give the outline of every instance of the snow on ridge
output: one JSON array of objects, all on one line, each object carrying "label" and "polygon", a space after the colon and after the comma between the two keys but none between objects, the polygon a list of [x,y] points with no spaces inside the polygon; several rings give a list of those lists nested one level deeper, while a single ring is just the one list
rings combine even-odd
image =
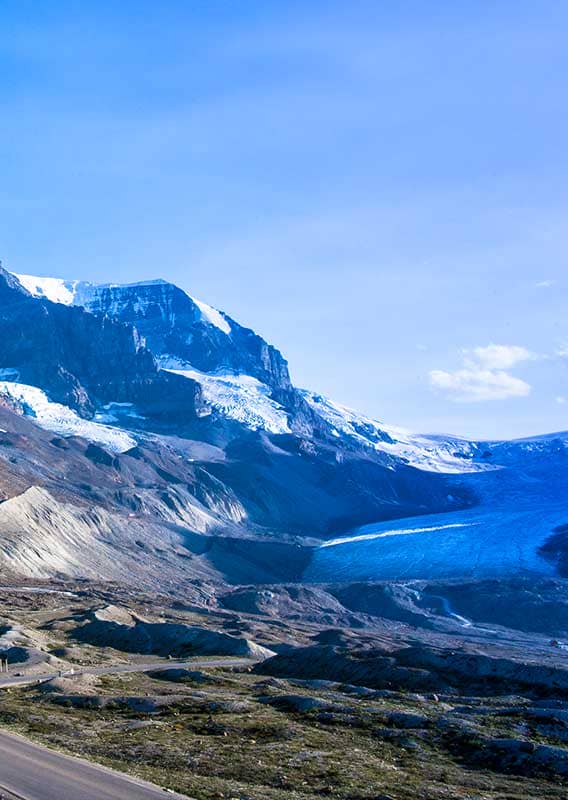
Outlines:
[{"label": "snow on ridge", "polygon": [[169,285],[167,280],[160,278],[148,279],[139,281],[123,283],[115,283],[111,282],[107,283],[89,283],[90,286],[93,286],[99,289],[124,288],[131,288],[151,286]]},{"label": "snow on ridge", "polygon": [[[48,299],[52,302],[68,305],[76,304],[78,290],[81,295],[81,286],[95,287],[99,289],[132,288],[150,286],[169,285],[164,279],[150,279],[137,282],[123,284],[115,283],[92,284],[77,280],[69,281],[61,278],[33,276],[33,275],[13,273],[25,289],[35,297]],[[190,298],[198,308],[204,322],[215,327],[227,335],[231,335],[231,327],[229,323],[220,311],[188,294]]]},{"label": "snow on ridge", "polygon": [[0,394],[7,396],[23,405],[25,414],[33,419],[40,427],[63,436],[80,436],[92,442],[103,446],[114,453],[122,453],[136,446],[137,441],[124,430],[96,422],[82,419],[76,412],[66,406],[49,400],[45,392],[40,388],[11,381],[0,380]]},{"label": "snow on ridge", "polygon": [[361,444],[386,453],[405,461],[410,465],[425,471],[445,473],[463,473],[483,471],[494,467],[473,460],[476,450],[476,445],[466,440],[455,437],[444,438],[413,434],[403,428],[385,425],[318,394],[305,390],[301,390],[303,397],[316,412],[331,425],[337,436],[346,436],[356,440]]},{"label": "snow on ridge", "polygon": [[39,298],[44,297],[52,302],[67,305],[72,305],[75,297],[75,289],[79,281],[67,281],[63,279],[50,277],[41,277],[23,274],[18,274],[14,273],[15,276],[26,290],[35,297]]},{"label": "snow on ridge", "polygon": [[162,369],[178,374],[196,381],[201,385],[205,400],[214,408],[218,410],[225,416],[241,423],[253,430],[264,430],[276,434],[290,433],[288,418],[284,409],[270,397],[271,389],[252,376],[230,372],[204,373],[195,369],[189,364],[174,357],[164,356],[158,360]]},{"label": "snow on ridge", "polygon": [[205,322],[217,328],[227,335],[231,335],[231,328],[228,322],[218,310],[199,300],[191,296],[191,299],[197,306],[201,312],[202,318]]}]

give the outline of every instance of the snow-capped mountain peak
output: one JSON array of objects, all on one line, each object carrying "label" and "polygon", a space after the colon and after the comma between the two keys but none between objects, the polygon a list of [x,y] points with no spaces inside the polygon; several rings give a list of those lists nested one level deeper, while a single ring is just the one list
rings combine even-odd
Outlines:
[{"label": "snow-capped mountain peak", "polygon": [[59,304],[80,306],[91,313],[134,325],[155,356],[172,356],[202,372],[228,371],[252,376],[272,388],[289,389],[291,385],[286,362],[279,351],[251,330],[240,325],[225,314],[163,279],[149,280],[127,284],[102,284],[16,274],[22,286],[35,297],[44,298]]},{"label": "snow-capped mountain peak", "polygon": [[[167,286],[168,282],[162,279],[155,279],[127,284],[98,284],[76,280],[69,281],[61,278],[45,277],[13,273],[26,290],[35,297],[48,299],[52,302],[68,305],[88,305],[90,295],[103,290],[114,290],[139,289],[143,287]],[[231,335],[231,326],[223,314],[217,309],[194,297],[186,295],[199,309],[201,320],[205,323],[215,327],[226,335]]]},{"label": "snow-capped mountain peak", "polygon": [[24,274],[15,274],[15,276],[26,290],[35,297],[48,299],[52,302],[59,303],[66,305],[73,305],[77,286],[80,281],[67,281],[63,279],[50,277],[41,277]]},{"label": "snow-capped mountain peak", "polygon": [[428,472],[457,473],[478,472],[492,467],[480,458],[478,445],[453,437],[418,436],[402,429],[386,425],[313,392],[297,389],[291,386],[286,363],[281,354],[252,331],[239,325],[221,312],[162,279],[150,280],[127,284],[100,284],[20,274],[16,276],[24,288],[34,296],[65,305],[77,305],[96,315],[103,315],[133,325],[144,339],[163,370],[188,378],[200,385],[204,401],[220,416],[239,423],[252,430],[263,430],[270,434],[286,434],[301,430],[302,436],[314,426],[338,448],[356,449],[388,456],[387,464],[395,465],[402,462]]}]

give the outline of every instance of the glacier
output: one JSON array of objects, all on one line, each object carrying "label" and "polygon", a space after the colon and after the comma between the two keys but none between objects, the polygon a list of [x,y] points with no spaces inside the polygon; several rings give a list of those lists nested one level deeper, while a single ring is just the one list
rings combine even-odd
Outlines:
[{"label": "glacier", "polygon": [[129,450],[136,446],[137,442],[132,435],[121,429],[94,421],[82,419],[76,412],[64,405],[50,401],[45,392],[34,386],[4,380],[0,380],[0,396],[5,396],[22,406],[25,415],[31,417],[40,427],[65,437],[77,436],[105,447],[110,451],[118,454]]},{"label": "glacier", "polygon": [[230,372],[216,373],[205,373],[195,369],[190,365],[175,358],[166,356],[159,359],[161,369],[193,379],[201,385],[206,402],[226,417],[241,423],[252,430],[263,430],[275,434],[291,433],[287,414],[283,407],[270,397],[271,389],[252,376]]},{"label": "glacier", "polygon": [[568,521],[568,511],[565,502],[559,502],[552,508],[503,509],[479,508],[373,524],[357,529],[347,536],[324,544],[316,549],[304,578],[311,582],[396,580],[471,579],[526,574],[555,575],[554,567],[538,554],[538,549],[546,540],[554,528]]},{"label": "glacier", "polygon": [[481,448],[490,448],[496,462],[493,470],[464,475],[463,479],[476,495],[477,504],[469,508],[369,524],[327,541],[315,549],[304,579],[316,582],[343,580],[388,580],[481,579],[494,577],[531,575],[552,576],[557,574],[555,565],[541,555],[540,549],[553,533],[568,524],[568,438],[565,434],[508,442],[479,443]]}]

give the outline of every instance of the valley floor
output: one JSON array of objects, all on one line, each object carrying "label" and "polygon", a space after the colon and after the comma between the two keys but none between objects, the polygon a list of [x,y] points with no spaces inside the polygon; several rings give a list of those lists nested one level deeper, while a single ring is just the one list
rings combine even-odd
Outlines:
[{"label": "valley floor", "polygon": [[[358,800],[392,797],[398,800],[467,798],[523,800],[527,797],[560,800],[567,790],[560,776],[550,772],[550,763],[563,751],[564,727],[548,712],[517,696],[488,701],[486,697],[424,697],[405,692],[365,693],[346,686],[323,686],[316,682],[274,679],[216,670],[204,670],[190,679],[169,681],[143,675],[114,676],[100,680],[92,690],[117,699],[114,707],[102,708],[81,703],[81,692],[67,699],[58,694],[27,689],[12,693],[1,705],[0,718],[2,724],[48,746],[93,760],[202,800],[237,797],[252,800],[313,800],[324,797]],[[162,701],[157,711],[155,699]]]},{"label": "valley floor", "polygon": [[[316,800],[325,796],[335,800],[503,800],[562,800],[568,785],[568,671],[562,650],[548,646],[544,636],[472,624],[468,629],[444,607],[425,615],[422,629],[396,620],[369,616],[367,626],[334,627],[328,609],[310,622],[305,598],[330,603],[314,590],[288,587],[288,607],[281,598],[279,615],[218,608],[200,611],[155,595],[139,595],[106,585],[82,584],[62,585],[4,587],[2,639],[11,661],[10,671],[36,683],[0,691],[0,726],[35,742],[123,772],[198,800]],[[256,662],[210,656],[181,661],[179,649],[160,632],[161,657],[149,655],[150,639],[131,636],[144,617],[144,636],[168,626],[199,626],[203,632],[226,631],[233,637],[244,634],[279,654],[272,659],[269,649],[260,650]],[[292,620],[294,592],[304,592],[305,618]],[[84,785],[71,800],[99,800],[102,795]],[[451,590],[431,586],[428,603],[451,595]],[[276,602],[276,587],[256,593],[259,598]],[[398,615],[410,614],[407,595],[402,591]],[[369,586],[368,591],[384,598],[393,587]],[[62,675],[42,680],[46,670]],[[251,596],[236,591],[233,601]],[[149,663],[161,663],[160,669],[149,671]],[[2,784],[1,738],[0,734],[0,788]],[[421,606],[413,606],[416,620]]]}]

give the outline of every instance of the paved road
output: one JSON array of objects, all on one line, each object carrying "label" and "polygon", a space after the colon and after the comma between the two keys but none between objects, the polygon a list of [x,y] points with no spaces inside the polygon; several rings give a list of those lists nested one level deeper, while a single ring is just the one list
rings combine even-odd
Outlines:
[{"label": "paved road", "polygon": [[[254,659],[225,657],[216,659],[204,659],[194,658],[190,660],[178,661],[165,661],[109,666],[79,666],[74,668],[73,675],[100,675],[139,672],[162,671],[171,669],[184,668],[196,669],[210,667],[231,667],[249,665],[256,663]],[[0,678],[0,689],[33,684],[46,681],[59,677],[60,673],[52,670],[48,672],[31,674],[19,676],[13,676],[3,674]],[[72,676],[69,671],[63,670],[63,676]],[[12,669],[17,669],[17,665],[12,665]]]},{"label": "paved road", "polygon": [[0,793],[4,791],[7,799],[30,800],[163,800],[169,797],[187,800],[184,796],[167,792],[162,788],[140,781],[83,760],[65,756],[32,743],[21,737],[0,731]]}]

